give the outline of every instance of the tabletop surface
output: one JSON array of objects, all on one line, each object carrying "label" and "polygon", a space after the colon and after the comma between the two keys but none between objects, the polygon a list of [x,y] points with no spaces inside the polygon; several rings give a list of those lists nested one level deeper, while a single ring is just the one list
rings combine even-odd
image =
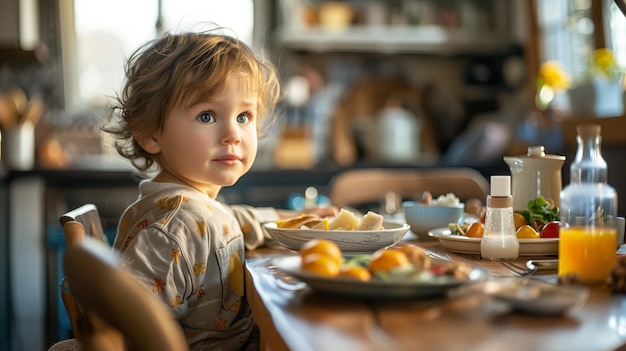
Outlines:
[{"label": "tabletop surface", "polygon": [[[270,261],[277,255],[294,254],[286,249],[262,249],[251,252],[246,264],[247,294],[254,314],[261,329],[262,341],[273,350],[520,350],[626,350],[626,295],[612,293],[607,286],[591,286],[589,297],[584,305],[561,316],[538,316],[516,312],[507,304],[490,298],[479,289],[470,285],[454,291],[451,296],[427,299],[375,300],[332,295],[316,292],[306,285],[289,286],[276,278],[279,273]],[[490,280],[504,279],[513,283],[516,278],[496,261],[482,261],[479,257],[451,253],[442,248],[436,240],[422,240],[408,234],[403,241],[420,246],[433,255],[488,268],[492,273]],[[544,281],[555,282],[556,272],[544,272],[535,277]],[[518,261],[525,262],[530,257],[522,257]]]}]

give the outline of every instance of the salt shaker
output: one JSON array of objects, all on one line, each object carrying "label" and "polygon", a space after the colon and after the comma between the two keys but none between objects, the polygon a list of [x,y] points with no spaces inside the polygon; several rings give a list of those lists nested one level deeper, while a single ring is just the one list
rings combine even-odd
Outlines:
[{"label": "salt shaker", "polygon": [[519,257],[519,242],[517,238],[514,221],[514,211],[512,206],[511,185],[511,176],[492,176],[490,194],[487,198],[487,207],[485,221],[485,227],[481,244],[481,257],[486,260],[515,259]]}]

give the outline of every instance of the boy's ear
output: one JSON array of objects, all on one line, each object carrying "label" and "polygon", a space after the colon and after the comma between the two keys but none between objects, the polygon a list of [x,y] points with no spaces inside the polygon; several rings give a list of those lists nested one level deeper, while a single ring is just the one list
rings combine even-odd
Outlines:
[{"label": "boy's ear", "polygon": [[160,147],[154,134],[149,134],[151,135],[146,135],[136,136],[136,139],[138,143],[144,150],[145,151],[150,154],[158,154],[160,151]]}]

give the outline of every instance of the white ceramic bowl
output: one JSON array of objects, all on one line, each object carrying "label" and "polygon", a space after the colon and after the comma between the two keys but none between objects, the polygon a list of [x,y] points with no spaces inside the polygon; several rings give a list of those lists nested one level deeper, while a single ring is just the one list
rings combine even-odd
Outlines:
[{"label": "white ceramic bowl", "polygon": [[451,223],[457,223],[463,218],[464,212],[464,204],[460,204],[452,206],[424,205],[418,202],[412,201],[406,201],[402,203],[406,221],[411,226],[411,230],[416,234],[427,234],[429,230],[437,228],[446,227]]},{"label": "white ceramic bowl", "polygon": [[383,223],[384,230],[351,231],[347,230],[322,230],[306,229],[278,228],[274,222],[264,223],[263,227],[276,242],[283,246],[293,250],[299,250],[302,245],[312,239],[327,239],[336,243],[340,248],[344,254],[352,255],[366,253],[372,253],[381,248],[394,245],[401,240],[411,227],[407,224],[388,222]]}]

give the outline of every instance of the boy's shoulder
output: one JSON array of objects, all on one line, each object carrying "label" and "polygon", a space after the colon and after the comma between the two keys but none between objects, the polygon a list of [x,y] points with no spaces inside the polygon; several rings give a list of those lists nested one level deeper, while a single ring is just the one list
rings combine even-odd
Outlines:
[{"label": "boy's shoulder", "polygon": [[151,233],[155,231],[165,234],[170,238],[183,236],[187,238],[179,242],[187,242],[188,237],[197,240],[205,240],[203,235],[191,235],[195,233],[222,232],[224,227],[236,228],[236,218],[220,203],[190,188],[182,186],[150,187],[140,186],[140,196],[132,205],[127,208],[120,220],[115,245],[120,248],[141,232]]},{"label": "boy's shoulder", "polygon": [[[143,183],[140,188],[141,195],[138,201],[134,204],[138,213],[143,213],[143,216],[151,218],[152,223],[159,223],[162,225],[171,225],[174,223],[192,223],[206,221],[215,218],[216,213],[221,215],[225,208],[218,202],[190,188],[182,186],[160,186],[157,182],[157,186],[147,186]],[[147,212],[151,214],[146,216]]]}]

